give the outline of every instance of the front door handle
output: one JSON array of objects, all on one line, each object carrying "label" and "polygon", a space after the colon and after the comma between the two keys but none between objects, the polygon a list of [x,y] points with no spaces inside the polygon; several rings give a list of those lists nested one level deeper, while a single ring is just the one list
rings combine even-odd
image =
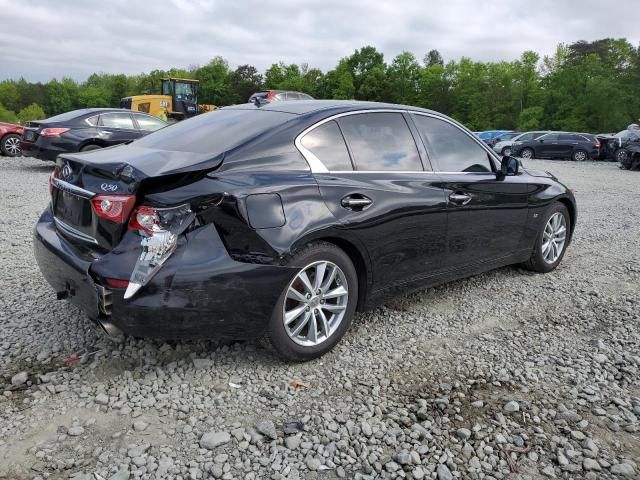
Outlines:
[{"label": "front door handle", "polygon": [[349,195],[342,198],[341,203],[342,207],[352,210],[360,211],[367,207],[373,203],[372,199],[361,194],[352,194],[354,195]]},{"label": "front door handle", "polygon": [[449,200],[453,203],[457,205],[465,205],[471,201],[472,197],[471,195],[462,193],[454,192],[449,195]]}]

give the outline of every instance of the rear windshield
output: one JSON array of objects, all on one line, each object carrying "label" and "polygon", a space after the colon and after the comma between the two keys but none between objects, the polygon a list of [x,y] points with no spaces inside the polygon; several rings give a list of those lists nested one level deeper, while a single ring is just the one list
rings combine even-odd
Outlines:
[{"label": "rear windshield", "polygon": [[154,132],[136,141],[136,146],[162,150],[218,154],[229,150],[259,135],[284,123],[295,116],[288,113],[255,109],[248,110],[244,109],[222,109],[197,116]]},{"label": "rear windshield", "polygon": [[46,119],[49,122],[62,122],[75,119],[77,117],[88,112],[88,110],[76,110],[53,116]]}]

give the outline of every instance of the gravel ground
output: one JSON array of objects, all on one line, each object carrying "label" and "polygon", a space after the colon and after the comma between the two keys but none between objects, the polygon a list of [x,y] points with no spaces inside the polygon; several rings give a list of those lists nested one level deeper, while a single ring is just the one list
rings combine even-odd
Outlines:
[{"label": "gravel ground", "polygon": [[305,364],[285,364],[255,343],[222,345],[206,342],[167,343],[130,339],[118,342],[107,338],[70,304],[59,301],[40,275],[31,252],[31,230],[48,197],[46,181],[50,166],[31,159],[1,160],[0,213],[2,292],[0,296],[0,463],[0,478],[105,479],[152,478],[295,479],[375,478],[444,479],[640,478],[640,173],[619,170],[615,164],[527,161],[529,167],[551,170],[575,190],[579,206],[579,222],[574,241],[558,270],[544,276],[511,267],[396,299],[384,307],[359,315],[341,345],[322,359]]}]

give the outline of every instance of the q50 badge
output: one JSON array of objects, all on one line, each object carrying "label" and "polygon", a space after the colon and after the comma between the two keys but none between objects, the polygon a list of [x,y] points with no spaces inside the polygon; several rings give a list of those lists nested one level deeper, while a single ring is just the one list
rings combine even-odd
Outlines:
[{"label": "q50 badge", "polygon": [[105,192],[116,192],[118,189],[118,185],[115,184],[103,183],[101,185],[101,190]]}]

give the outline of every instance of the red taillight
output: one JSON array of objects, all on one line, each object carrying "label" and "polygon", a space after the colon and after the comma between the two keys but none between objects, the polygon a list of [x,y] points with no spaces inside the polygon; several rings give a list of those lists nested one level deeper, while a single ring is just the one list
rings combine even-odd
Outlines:
[{"label": "red taillight", "polygon": [[600,141],[597,140],[593,142],[593,146],[600,149],[601,145]]},{"label": "red taillight", "polygon": [[118,223],[125,223],[127,220],[134,206],[136,198],[135,195],[97,195],[91,199],[91,203],[95,212],[99,217]]},{"label": "red taillight", "polygon": [[125,289],[129,286],[129,281],[127,280],[118,279],[112,278],[105,278],[104,281],[107,287],[112,288],[120,288]]},{"label": "red taillight", "polygon": [[38,134],[41,136],[49,138],[59,138],[61,134],[66,132],[69,131],[69,128],[45,128]]},{"label": "red taillight", "polygon": [[152,233],[152,229],[154,225],[158,225],[160,221],[159,217],[155,209],[147,206],[140,206],[135,211],[131,217],[128,228],[134,230],[142,230],[148,233]]}]

